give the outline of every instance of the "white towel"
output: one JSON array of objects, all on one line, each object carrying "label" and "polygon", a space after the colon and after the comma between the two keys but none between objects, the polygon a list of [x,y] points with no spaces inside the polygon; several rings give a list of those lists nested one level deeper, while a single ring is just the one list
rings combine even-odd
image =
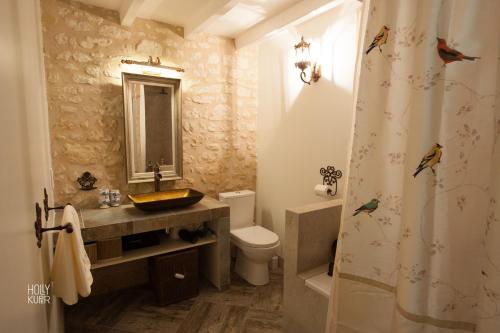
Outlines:
[{"label": "white towel", "polygon": [[64,209],[61,225],[68,223],[72,223],[73,233],[67,233],[66,230],[61,230],[58,236],[52,270],[52,280],[53,284],[52,289],[54,296],[60,297],[64,303],[70,305],[75,304],[78,300],[78,294],[84,297],[90,295],[93,279],[90,270],[90,261],[85,250],[81,234],[79,218],[77,212],[71,205],[67,205]]}]

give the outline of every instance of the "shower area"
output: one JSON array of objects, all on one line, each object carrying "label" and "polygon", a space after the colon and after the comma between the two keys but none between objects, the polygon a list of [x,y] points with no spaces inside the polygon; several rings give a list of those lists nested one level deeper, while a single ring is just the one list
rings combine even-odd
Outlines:
[{"label": "shower area", "polygon": [[[296,291],[311,305],[302,308],[304,318],[290,325],[289,332],[450,332],[497,332],[500,326],[500,149],[500,27],[496,17],[500,11],[500,4],[493,1],[384,1],[370,0],[362,3],[353,89],[352,133],[347,145],[348,155],[338,215],[330,215],[330,224],[323,226],[315,215],[335,210],[320,204],[291,208],[287,211],[285,259],[285,322],[300,317],[293,304]],[[328,243],[338,238],[333,277],[327,282],[309,280],[326,272],[328,260]],[[316,253],[316,241],[323,236],[327,238],[320,253]]]}]

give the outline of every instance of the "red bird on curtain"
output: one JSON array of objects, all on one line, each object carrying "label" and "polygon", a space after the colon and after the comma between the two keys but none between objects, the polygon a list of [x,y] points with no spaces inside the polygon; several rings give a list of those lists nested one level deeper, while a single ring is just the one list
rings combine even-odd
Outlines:
[{"label": "red bird on curtain", "polygon": [[445,64],[450,63],[456,61],[461,61],[465,59],[466,60],[473,61],[476,59],[480,59],[480,57],[475,57],[467,56],[458,51],[447,46],[446,40],[441,38],[437,38],[438,44],[437,42],[437,47],[438,53],[440,57],[444,62]]}]

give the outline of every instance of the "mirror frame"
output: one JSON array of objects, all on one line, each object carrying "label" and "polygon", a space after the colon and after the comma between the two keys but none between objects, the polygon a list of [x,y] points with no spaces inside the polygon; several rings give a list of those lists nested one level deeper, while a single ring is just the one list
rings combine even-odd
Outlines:
[{"label": "mirror frame", "polygon": [[153,172],[136,172],[134,161],[133,122],[132,97],[130,87],[131,82],[140,82],[145,84],[160,85],[166,85],[173,86],[173,99],[175,103],[172,109],[174,135],[173,136],[173,153],[174,169],[161,171],[162,177],[161,181],[182,180],[183,172],[182,132],[182,112],[181,79],[177,78],[158,76],[152,76],[126,72],[122,72],[123,101],[124,105],[125,134],[127,169],[127,182],[130,183],[154,182],[154,176]]}]

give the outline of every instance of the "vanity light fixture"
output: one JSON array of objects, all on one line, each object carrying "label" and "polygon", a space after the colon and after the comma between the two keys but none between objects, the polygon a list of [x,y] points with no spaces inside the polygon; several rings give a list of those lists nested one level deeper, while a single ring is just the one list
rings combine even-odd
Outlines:
[{"label": "vanity light fixture", "polygon": [[163,68],[177,71],[178,72],[184,72],[184,69],[177,67],[172,66],[162,65],[160,60],[158,56],[154,61],[152,57],[153,56],[149,56],[147,61],[138,61],[126,59],[122,59],[121,62],[123,64],[132,64],[146,66],[150,66]]},{"label": "vanity light fixture", "polygon": [[295,66],[301,70],[300,77],[303,82],[307,84],[311,84],[311,82],[317,82],[321,76],[321,69],[319,64],[313,63],[310,72],[310,76],[309,80],[306,80],[307,73],[304,71],[311,66],[310,55],[310,44],[305,41],[302,35],[300,42],[294,45],[296,56],[297,61],[295,62]]},{"label": "vanity light fixture", "polygon": [[[156,75],[161,75],[161,73],[156,73],[155,69],[165,70],[168,71],[172,71],[180,73],[184,72],[184,69],[179,67],[164,65],[162,65],[159,56],[154,61],[152,56],[149,56],[147,61],[139,61],[127,59],[122,59],[120,63],[126,65],[145,67],[139,71],[143,74]],[[149,67],[151,70],[146,69]]]}]

